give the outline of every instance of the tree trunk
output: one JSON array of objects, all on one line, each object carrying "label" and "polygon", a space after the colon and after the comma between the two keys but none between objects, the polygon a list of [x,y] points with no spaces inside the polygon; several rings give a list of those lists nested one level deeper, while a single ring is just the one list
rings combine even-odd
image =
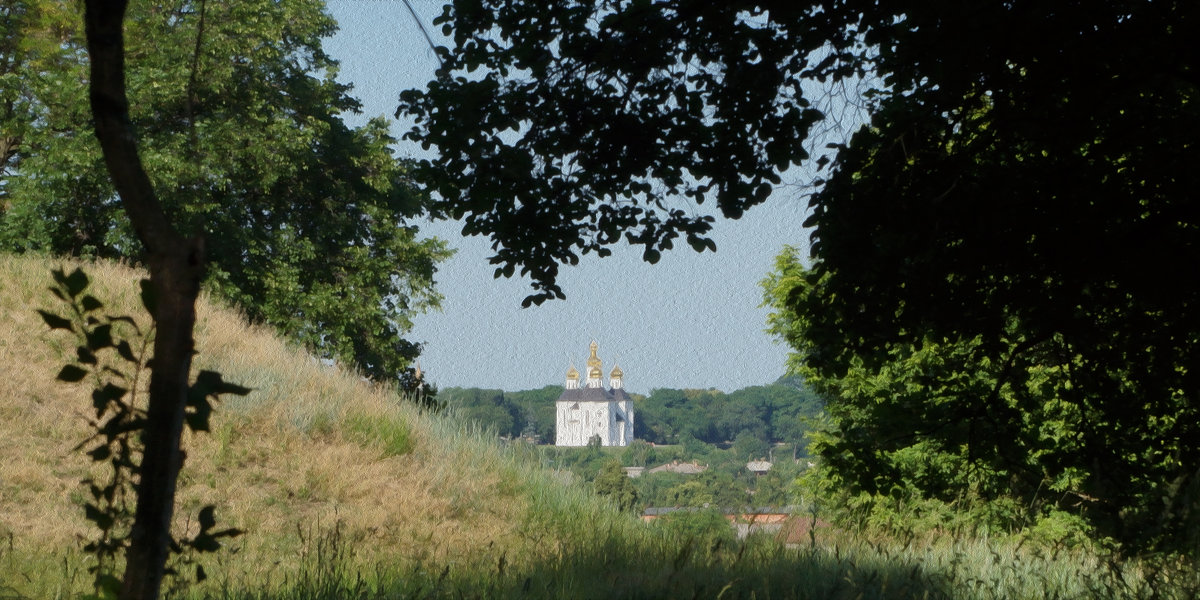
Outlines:
[{"label": "tree trunk", "polygon": [[176,233],[157,199],[138,155],[134,133],[129,119],[124,74],[123,19],[127,1],[87,0],[85,20],[91,66],[90,99],[96,134],[102,148],[108,172],[138,236],[145,247],[156,304],[153,316],[156,328],[144,449],[136,487],[137,502],[120,599],[129,600],[152,600],[157,598],[169,549],[170,531],[177,477],[182,461],[180,444],[194,343],[195,304],[204,270],[203,243],[199,238],[188,239]]}]

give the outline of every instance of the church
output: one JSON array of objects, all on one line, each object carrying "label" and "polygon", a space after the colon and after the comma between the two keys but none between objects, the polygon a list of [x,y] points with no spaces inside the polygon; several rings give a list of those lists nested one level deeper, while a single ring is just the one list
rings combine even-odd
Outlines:
[{"label": "church", "polygon": [[573,364],[567,371],[565,389],[556,402],[556,446],[586,446],[591,437],[598,436],[602,446],[628,446],[634,437],[634,417],[632,400],[623,389],[623,372],[615,364],[609,375],[609,388],[604,388],[602,380],[602,363],[597,354],[598,344],[593,340],[590,345],[590,355],[587,361],[587,377],[584,384],[580,386],[580,374]]}]

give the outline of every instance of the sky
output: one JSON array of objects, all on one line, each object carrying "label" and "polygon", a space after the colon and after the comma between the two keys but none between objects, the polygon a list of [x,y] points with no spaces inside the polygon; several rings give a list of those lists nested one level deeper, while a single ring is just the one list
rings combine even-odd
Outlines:
[{"label": "sky", "polygon": [[[738,220],[717,219],[712,236],[718,252],[695,253],[684,243],[665,253],[655,266],[641,262],[641,250],[622,245],[609,257],[584,256],[577,266],[562,266],[558,281],[568,298],[523,309],[520,302],[532,291],[526,278],[494,279],[489,239],[461,236],[459,222],[421,223],[422,232],[445,239],[458,253],[439,267],[435,284],[444,298],[441,311],[417,316],[409,338],[424,345],[420,363],[427,379],[440,387],[478,387],[514,391],[562,384],[571,362],[582,369],[592,340],[597,341],[606,376],[616,360],[622,368],[626,390],[643,394],[657,388],[714,388],[727,392],[749,386],[769,384],[784,375],[788,348],[764,331],[768,309],[761,307],[761,284],[785,244],[805,248],[808,235],[802,228],[807,208],[798,183],[806,180],[803,174],[789,171],[771,198]],[[345,119],[355,125],[373,116],[387,115],[397,139],[411,126],[393,118],[400,90],[424,86],[436,69],[437,61],[403,1],[330,0],[328,7],[341,29],[323,48],[342,65],[337,80],[354,85],[351,94],[362,102],[363,114]],[[439,34],[430,21],[441,12],[439,1],[413,0],[414,9],[434,36]],[[402,143],[396,148],[401,155],[429,156],[414,145]]]}]

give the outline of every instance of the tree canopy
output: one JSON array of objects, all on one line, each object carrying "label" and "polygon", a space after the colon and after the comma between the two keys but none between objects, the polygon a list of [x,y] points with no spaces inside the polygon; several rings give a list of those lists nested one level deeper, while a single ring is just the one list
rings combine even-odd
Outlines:
[{"label": "tree canopy", "polygon": [[[681,390],[662,388],[654,389],[649,396],[632,394],[635,413],[635,434],[638,439],[660,444],[673,444],[692,438],[708,444],[723,444],[748,435],[762,444],[786,443],[804,447],[810,421],[822,412],[822,402],[806,385],[790,377],[766,386],[750,386],[727,394],[717,390]],[[555,431],[555,402],[562,392],[562,386],[553,385],[534,390],[510,392],[472,388],[449,387],[439,390],[438,397],[450,409],[501,436],[513,438],[526,437],[545,443],[553,443]],[[765,456],[767,452],[762,451],[749,458]],[[746,441],[748,447],[761,447]]]},{"label": "tree canopy", "polygon": [[453,40],[453,48],[438,48],[441,67],[426,89],[403,92],[398,113],[412,117],[417,124],[406,137],[438,150],[438,159],[420,162],[419,177],[437,195],[434,210],[465,222],[463,233],[492,238],[497,275],[528,274],[536,291],[524,303],[565,296],[556,281],[559,264],[575,264],[581,254],[607,255],[621,239],[644,247],[643,258],[652,263],[681,237],[697,252],[716,247],[707,236],[715,219],[696,208],[707,201],[731,219],[768,198],[782,171],[808,157],[803,141],[821,114],[802,90],[802,80],[845,70],[834,54],[810,61],[809,55],[832,39],[851,44],[844,26],[820,15],[805,17],[805,9],[746,2],[571,1],[550,3],[461,0],[448,5],[436,21]]},{"label": "tree canopy", "polygon": [[883,493],[900,481],[939,497],[1015,495],[1028,505],[1070,510],[1131,547],[1189,549],[1200,506],[1200,483],[1196,471],[1200,384],[1193,366],[1200,357],[1200,285],[1188,274],[1200,266],[1200,225],[1195,202],[1200,80],[1194,47],[1200,15],[1192,2],[1127,2],[1097,3],[980,2],[954,5],[912,3],[894,16],[873,68],[886,86],[877,93],[871,122],[840,150],[832,174],[812,199],[812,267],[804,270],[794,254],[784,256],[768,289],[777,328],[798,350],[798,366],[829,398],[835,429],[822,450],[844,483]]},{"label": "tree canopy", "polygon": [[[341,115],[359,110],[347,87],[336,82],[337,65],[321,48],[321,39],[336,29],[319,0],[296,2],[186,3],[135,3],[125,20],[131,119],[139,137],[140,153],[166,211],[181,232],[205,234],[209,288],[323,356],[355,364],[374,379],[393,379],[403,373],[420,348],[404,338],[414,313],[436,306],[441,298],[432,288],[436,264],[450,253],[441,241],[420,238],[411,220],[425,211],[423,197],[414,190],[405,164],[393,157],[387,122],[379,117],[358,128],[347,125]],[[0,81],[0,167],[0,249],[141,260],[140,248],[108,180],[98,145],[90,132],[83,33],[74,4],[50,0],[5,2]]]},{"label": "tree canopy", "polygon": [[454,44],[439,51],[443,66],[427,90],[405,92],[398,112],[416,119],[410,138],[437,149],[441,157],[417,168],[438,198],[436,211],[465,221],[464,232],[492,238],[497,275],[529,274],[536,290],[527,303],[563,295],[555,282],[558,267],[624,239],[641,246],[651,263],[680,236],[697,249],[708,249],[713,217],[694,208],[709,201],[731,219],[768,197],[781,169],[807,160],[815,124],[829,121],[819,84],[865,77],[871,122],[842,146],[811,197],[812,263],[772,293],[781,328],[798,350],[807,375],[848,398],[830,400],[840,434],[827,450],[843,459],[845,483],[882,490],[899,472],[883,456],[924,442],[981,470],[931,474],[919,488],[938,495],[972,484],[959,477],[984,472],[982,489],[1029,498],[1057,494],[1051,504],[1083,514],[1102,531],[1137,546],[1176,547],[1199,513],[1196,447],[1200,284],[1190,274],[1200,267],[1196,202],[1200,75],[1197,71],[1200,7],[1193,2],[1133,0],[1049,3],[1033,0],[880,3],[859,1],[747,2],[588,0],[554,3],[458,0],[437,20]]}]

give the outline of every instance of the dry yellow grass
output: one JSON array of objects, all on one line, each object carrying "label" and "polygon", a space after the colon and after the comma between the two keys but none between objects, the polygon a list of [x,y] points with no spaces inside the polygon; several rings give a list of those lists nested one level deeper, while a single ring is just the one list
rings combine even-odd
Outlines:
[{"label": "dry yellow grass", "polygon": [[[255,389],[246,397],[229,397],[216,408],[210,434],[185,436],[186,460],[177,501],[177,524],[181,529],[203,504],[216,504],[219,523],[245,529],[250,533],[237,540],[236,569],[248,574],[286,573],[301,547],[301,535],[339,523],[343,538],[362,560],[429,560],[482,558],[494,544],[519,550],[521,522],[529,509],[529,495],[520,492],[495,452],[446,439],[453,425],[420,413],[401,401],[393,390],[368,384],[352,372],[321,363],[260,327],[250,326],[235,313],[202,298],[197,329],[197,367],[219,370],[226,379]],[[54,382],[56,372],[74,351],[69,333],[49,330],[34,309],[61,310],[61,305],[48,291],[51,269],[62,265],[61,261],[0,255],[0,476],[0,536],[33,551],[60,552],[91,532],[82,515],[80,482],[90,465],[74,447],[88,434],[89,387]],[[141,315],[136,292],[141,273],[122,265],[99,263],[84,265],[93,282],[93,291],[113,314]],[[382,422],[393,436],[408,429],[408,452],[402,453],[362,431]]]}]

